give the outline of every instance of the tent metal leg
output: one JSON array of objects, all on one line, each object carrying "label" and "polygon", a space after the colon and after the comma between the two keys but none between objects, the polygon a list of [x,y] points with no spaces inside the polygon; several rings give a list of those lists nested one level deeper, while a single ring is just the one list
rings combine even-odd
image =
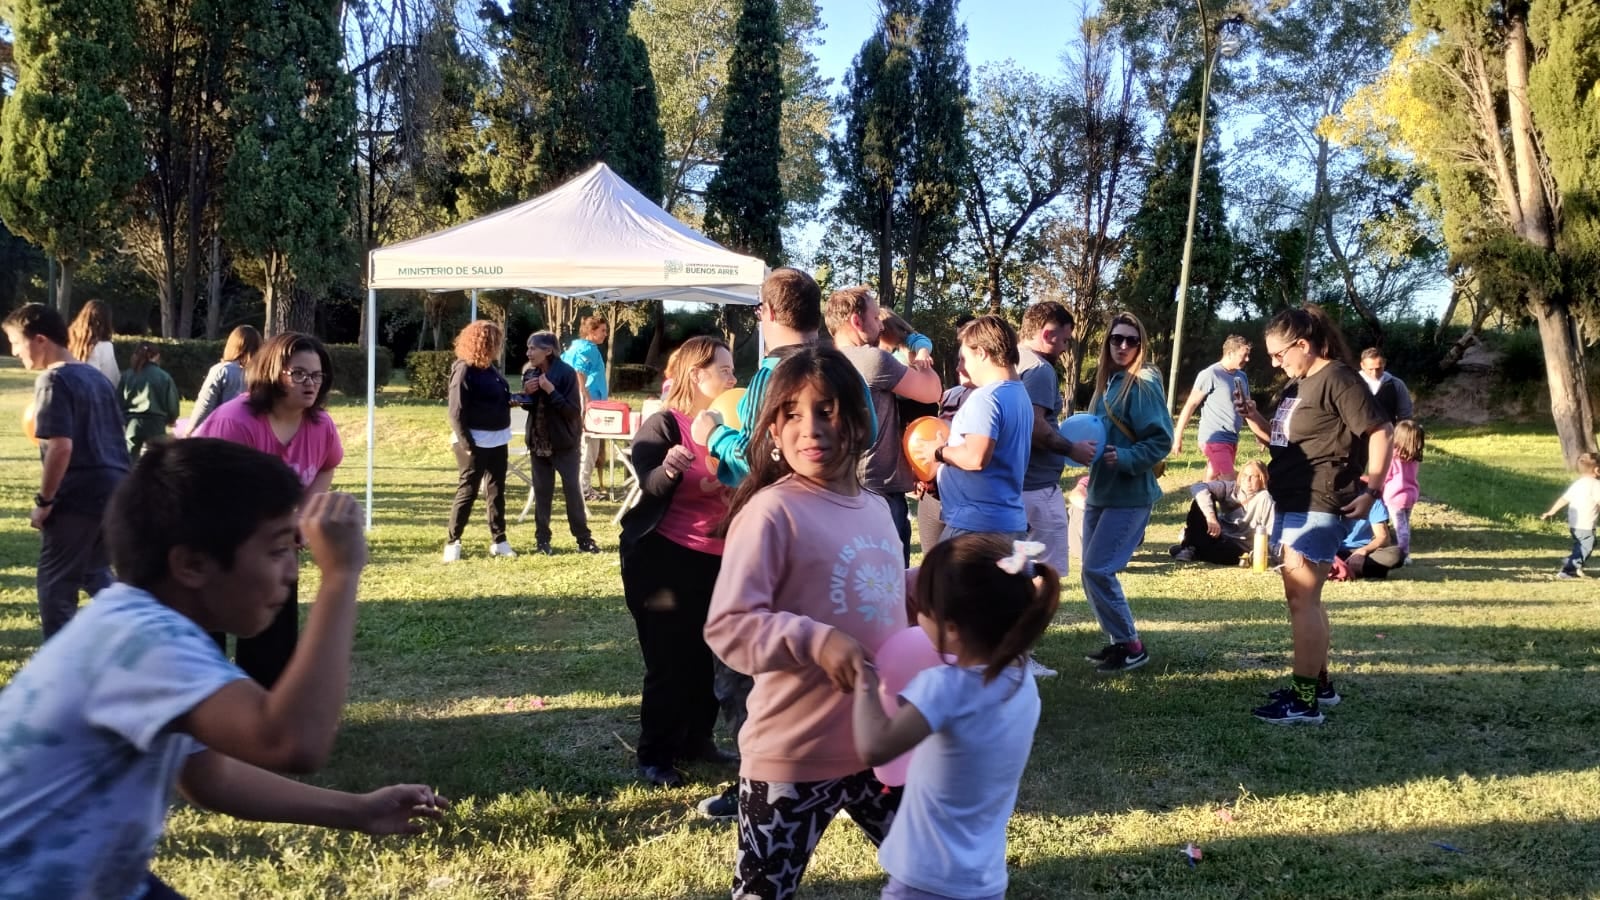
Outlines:
[{"label": "tent metal leg", "polygon": [[366,467],[365,530],[370,533],[373,526],[375,424],[377,327],[378,313],[375,288],[368,289],[367,377]]}]

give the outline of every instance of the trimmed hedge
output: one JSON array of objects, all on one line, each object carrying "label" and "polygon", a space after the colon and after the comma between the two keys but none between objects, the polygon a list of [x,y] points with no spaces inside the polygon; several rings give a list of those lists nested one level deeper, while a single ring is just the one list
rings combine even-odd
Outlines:
[{"label": "trimmed hedge", "polygon": [[445,400],[448,392],[451,367],[455,359],[454,351],[413,351],[407,357],[407,371],[412,397],[436,400]]},{"label": "trimmed hedge", "polygon": [[[190,398],[196,397],[207,373],[220,360],[224,347],[224,341],[192,340],[178,340],[122,335],[112,339],[119,368],[129,368],[132,353],[139,343],[148,342],[161,348],[161,367],[171,375],[182,396]],[[350,396],[364,395],[366,391],[367,353],[357,344],[335,344],[326,346],[332,359],[334,374],[333,389]],[[378,390],[387,384],[392,373],[392,353],[386,348],[378,347],[376,361]]]}]

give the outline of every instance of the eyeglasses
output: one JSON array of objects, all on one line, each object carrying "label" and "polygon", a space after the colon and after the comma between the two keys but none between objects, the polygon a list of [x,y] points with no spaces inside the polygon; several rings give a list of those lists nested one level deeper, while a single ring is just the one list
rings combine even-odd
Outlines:
[{"label": "eyeglasses", "polygon": [[1127,349],[1136,348],[1141,345],[1142,339],[1136,335],[1113,334],[1108,337],[1108,344],[1113,347],[1117,347]]},{"label": "eyeglasses", "polygon": [[296,384],[307,384],[320,385],[324,382],[325,376],[323,372],[309,372],[305,370],[295,368],[287,371],[286,373],[292,382]]},{"label": "eyeglasses", "polygon": [[1275,365],[1281,365],[1284,355],[1297,344],[1301,343],[1305,339],[1300,339],[1287,344],[1277,352],[1269,352],[1270,362]]}]

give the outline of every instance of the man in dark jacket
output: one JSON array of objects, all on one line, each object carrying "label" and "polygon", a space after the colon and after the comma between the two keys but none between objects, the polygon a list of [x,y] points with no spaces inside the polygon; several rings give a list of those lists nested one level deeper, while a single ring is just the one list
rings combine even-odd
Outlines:
[{"label": "man in dark jacket", "polygon": [[530,335],[527,344],[527,363],[523,371],[523,391],[529,398],[523,407],[528,410],[527,439],[535,498],[536,551],[546,555],[552,555],[550,520],[552,511],[555,475],[560,474],[569,528],[581,552],[599,553],[600,549],[590,533],[579,474],[582,431],[582,404],[578,373],[559,358],[559,343],[553,332],[541,331]]}]

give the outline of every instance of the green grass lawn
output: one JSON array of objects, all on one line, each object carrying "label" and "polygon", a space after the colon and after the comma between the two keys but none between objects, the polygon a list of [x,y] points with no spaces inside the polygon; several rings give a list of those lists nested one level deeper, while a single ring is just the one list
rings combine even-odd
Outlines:
[{"label": "green grass lawn", "polygon": [[[1010,832],[1011,897],[1572,897],[1600,895],[1600,609],[1594,584],[1552,579],[1567,545],[1564,526],[1535,519],[1567,483],[1554,436],[1535,430],[1440,430],[1430,438],[1414,523],[1414,564],[1392,581],[1329,586],[1336,682],[1346,699],[1320,728],[1276,728],[1253,721],[1248,710],[1286,679],[1290,646],[1278,579],[1241,570],[1174,565],[1165,552],[1181,524],[1180,491],[1165,500],[1124,582],[1154,660],[1123,678],[1097,678],[1080,657],[1100,643],[1077,582],[1069,580],[1061,613],[1037,652],[1063,675],[1041,683],[1044,715]],[[408,841],[239,822],[182,808],[174,813],[155,870],[193,897],[726,898],[735,844],[734,829],[701,821],[692,806],[730,776],[702,767],[684,790],[648,790],[633,780],[640,661],[614,555],[577,555],[557,508],[555,558],[490,559],[481,518],[467,531],[465,561],[446,568],[439,560],[455,475],[441,406],[399,395],[380,402],[375,528],[363,592],[350,703],[333,762],[312,781],[349,790],[423,779],[458,803],[435,833]],[[0,428],[0,560],[0,684],[38,645],[33,573],[38,543],[25,518],[37,481],[37,457],[15,427]],[[805,897],[876,898],[884,878],[870,846],[847,821],[825,836],[803,884]],[[358,404],[336,407],[348,451],[337,487],[361,494],[365,413]],[[0,422],[17,422],[32,380],[11,361],[0,372]],[[612,552],[614,504],[595,505],[596,538]],[[1199,476],[1193,454],[1164,478],[1171,490]],[[514,547],[532,548],[532,524],[511,523]],[[1193,868],[1179,852],[1190,841],[1205,853]],[[525,493],[516,486],[507,505],[519,510]]]}]

